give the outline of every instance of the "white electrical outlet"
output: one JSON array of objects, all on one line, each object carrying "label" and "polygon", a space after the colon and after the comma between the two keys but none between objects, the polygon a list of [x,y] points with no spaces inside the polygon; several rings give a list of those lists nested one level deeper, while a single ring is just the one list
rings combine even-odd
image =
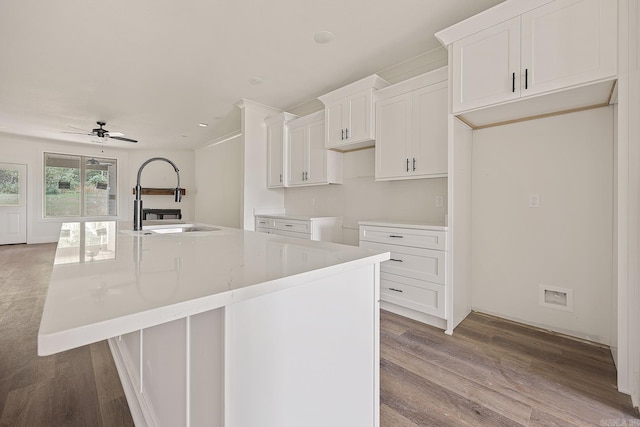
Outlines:
[{"label": "white electrical outlet", "polygon": [[532,208],[536,208],[540,207],[540,198],[539,194],[530,194],[529,197],[529,207]]},{"label": "white electrical outlet", "polygon": [[439,208],[443,207],[444,205],[444,197],[442,196],[436,196],[435,201],[435,206]]}]

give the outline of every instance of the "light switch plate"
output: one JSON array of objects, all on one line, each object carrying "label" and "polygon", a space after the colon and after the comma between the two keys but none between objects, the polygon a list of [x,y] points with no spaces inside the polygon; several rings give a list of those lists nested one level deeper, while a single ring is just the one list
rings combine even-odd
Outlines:
[{"label": "light switch plate", "polygon": [[529,197],[529,207],[532,208],[536,208],[540,207],[540,198],[539,194],[530,194]]}]

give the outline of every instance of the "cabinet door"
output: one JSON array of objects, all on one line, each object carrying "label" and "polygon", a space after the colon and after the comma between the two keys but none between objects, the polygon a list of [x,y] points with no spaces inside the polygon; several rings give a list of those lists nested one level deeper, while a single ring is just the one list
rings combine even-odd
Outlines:
[{"label": "cabinet door", "polygon": [[345,100],[340,100],[326,106],[325,116],[327,133],[326,136],[326,147],[333,147],[344,143],[344,133],[345,127],[343,122],[345,114]]},{"label": "cabinet door", "polygon": [[615,76],[617,68],[616,64],[617,38],[616,28],[617,16],[616,2],[609,0],[558,0],[540,7],[522,15],[522,45],[521,86],[522,96],[526,96],[601,79]]},{"label": "cabinet door", "polygon": [[284,126],[279,123],[267,127],[267,133],[267,187],[272,188],[279,187],[283,187],[285,182],[284,177]]},{"label": "cabinet door", "polygon": [[347,143],[353,143],[370,140],[374,138],[371,123],[372,99],[371,91],[368,90],[349,97],[346,102],[345,131],[345,139]]},{"label": "cabinet door", "polygon": [[520,97],[520,16],[453,43],[453,69],[452,108],[455,113]]},{"label": "cabinet door", "polygon": [[307,149],[306,132],[306,128],[305,126],[298,127],[289,129],[289,162],[288,185],[304,185],[304,173],[307,169],[306,158]]},{"label": "cabinet door", "polygon": [[375,147],[375,158],[376,166],[375,179],[387,179],[401,177],[405,177],[409,172],[407,147],[410,143],[411,93],[400,95],[376,102],[376,133],[377,139]]},{"label": "cabinet door", "polygon": [[448,148],[448,118],[447,108],[448,104],[447,91],[447,82],[445,81],[413,92],[412,101],[412,117],[413,135],[411,147],[411,171],[415,177],[420,176],[446,175],[448,170],[447,156]]},{"label": "cabinet door", "polygon": [[327,182],[327,155],[325,147],[325,126],[324,121],[318,121],[308,125],[307,132],[307,162],[308,166],[305,184],[314,184]]}]

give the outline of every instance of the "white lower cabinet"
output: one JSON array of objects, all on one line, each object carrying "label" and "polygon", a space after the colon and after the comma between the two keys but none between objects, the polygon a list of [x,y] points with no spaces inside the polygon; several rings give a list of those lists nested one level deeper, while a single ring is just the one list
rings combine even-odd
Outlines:
[{"label": "white lower cabinet", "polygon": [[446,270],[446,227],[439,227],[414,224],[391,224],[387,222],[368,221],[360,223],[360,246],[379,251],[389,251],[391,255],[390,260],[381,263],[380,295],[382,308],[444,329],[446,325],[446,289],[447,285]]},{"label": "white lower cabinet", "polygon": [[273,234],[309,240],[325,241],[338,243],[342,243],[342,219],[338,217],[319,217],[297,216],[275,215],[256,215],[255,224],[256,231]]}]

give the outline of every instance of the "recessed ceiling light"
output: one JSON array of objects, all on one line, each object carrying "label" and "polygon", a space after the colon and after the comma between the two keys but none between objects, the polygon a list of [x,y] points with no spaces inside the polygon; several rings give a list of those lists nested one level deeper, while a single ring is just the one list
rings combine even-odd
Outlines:
[{"label": "recessed ceiling light", "polygon": [[208,124],[204,123],[199,123],[198,127],[199,125],[199,127],[203,127],[203,128],[208,126]]},{"label": "recessed ceiling light", "polygon": [[262,78],[258,77],[251,77],[253,78],[249,79],[249,83],[253,85],[258,85],[264,82],[264,81]]},{"label": "recessed ceiling light", "polygon": [[325,44],[330,42],[334,38],[334,34],[328,31],[320,31],[315,33],[314,38],[315,41],[320,44]]}]

